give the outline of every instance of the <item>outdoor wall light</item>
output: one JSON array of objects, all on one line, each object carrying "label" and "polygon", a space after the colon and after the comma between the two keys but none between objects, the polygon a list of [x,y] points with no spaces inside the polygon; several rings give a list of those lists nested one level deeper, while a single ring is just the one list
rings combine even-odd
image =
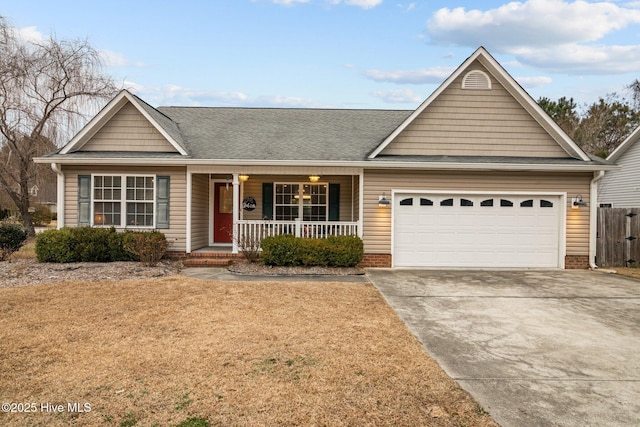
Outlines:
[{"label": "outdoor wall light", "polygon": [[572,209],[577,209],[580,207],[584,207],[588,206],[588,203],[584,201],[583,200],[582,195],[577,195],[574,199],[573,197],[572,205]]},{"label": "outdoor wall light", "polygon": [[319,181],[320,180],[320,176],[316,175],[310,175],[309,177],[309,181],[313,183],[315,183]]},{"label": "outdoor wall light", "polygon": [[249,175],[245,174],[240,174],[238,177],[239,181],[244,182],[245,182],[249,179]]},{"label": "outdoor wall light", "polygon": [[384,193],[380,196],[379,197],[379,203],[378,201],[379,206],[386,206],[390,205],[390,201],[386,198],[386,193]]}]

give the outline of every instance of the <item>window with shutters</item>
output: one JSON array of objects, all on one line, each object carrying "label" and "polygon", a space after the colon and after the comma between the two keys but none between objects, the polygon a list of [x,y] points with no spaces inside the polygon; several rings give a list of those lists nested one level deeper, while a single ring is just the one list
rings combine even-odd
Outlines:
[{"label": "window with shutters", "polygon": [[324,183],[313,184],[305,183],[276,183],[274,194],[275,220],[295,220],[299,218],[305,221],[326,221],[328,209],[328,184]]},{"label": "window with shutters", "polygon": [[156,199],[155,182],[157,178],[153,175],[92,175],[92,225],[99,226],[131,227],[140,228],[154,228]]}]

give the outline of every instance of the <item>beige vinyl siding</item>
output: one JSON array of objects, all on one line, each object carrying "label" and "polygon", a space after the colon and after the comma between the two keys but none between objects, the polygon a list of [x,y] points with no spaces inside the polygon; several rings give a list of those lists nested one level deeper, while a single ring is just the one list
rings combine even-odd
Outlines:
[{"label": "beige vinyl siding", "polygon": [[192,219],[191,226],[191,250],[208,246],[209,242],[209,179],[208,175],[192,175],[192,192],[191,215]]},{"label": "beige vinyl siding", "polygon": [[615,163],[622,169],[615,171],[606,172],[604,176],[599,183],[598,203],[612,203],[614,208],[635,208],[640,207],[640,166],[640,142],[637,142],[628,148]]},{"label": "beige vinyl siding", "polygon": [[127,103],[85,144],[80,149],[80,151],[120,151],[153,152],[176,152],[176,150],[165,138],[131,103]]},{"label": "beige vinyl siding", "polygon": [[[263,218],[262,207],[262,186],[263,182],[281,183],[309,183],[308,176],[290,175],[251,175],[249,180],[243,183],[242,198],[251,197],[256,200],[256,209],[252,211],[241,210],[241,218],[247,220],[260,220]],[[357,205],[352,207],[353,196],[352,189],[352,181],[351,176],[341,175],[339,176],[321,176],[319,183],[328,184],[340,184],[340,221],[357,221]],[[355,194],[357,195],[357,189]]]},{"label": "beige vinyl siding", "polygon": [[64,166],[63,171],[65,175],[65,226],[76,227],[78,223],[77,211],[78,203],[78,175],[105,174],[154,174],[164,176],[170,176],[170,228],[161,230],[166,236],[170,244],[169,251],[186,251],[186,168],[172,167],[157,168],[151,167],[122,167],[116,166],[110,167],[88,166],[76,167]]},{"label": "beige vinyl siding", "polygon": [[392,190],[427,190],[507,192],[567,192],[566,229],[566,255],[588,255],[589,237],[589,208],[571,209],[571,199],[580,193],[586,202],[590,203],[589,199],[591,174],[585,173],[580,174],[507,172],[436,172],[366,170],[364,178],[364,241],[366,253],[391,253],[391,206],[381,208],[378,204],[378,196],[385,192],[390,197]]},{"label": "beige vinyl siding", "polygon": [[[464,73],[446,89],[380,153],[384,155],[429,155],[474,156],[547,157],[561,158],[570,157],[512,96],[498,81],[491,77],[492,89],[488,90],[461,89],[461,84]],[[469,68],[488,72],[478,61]]]}]

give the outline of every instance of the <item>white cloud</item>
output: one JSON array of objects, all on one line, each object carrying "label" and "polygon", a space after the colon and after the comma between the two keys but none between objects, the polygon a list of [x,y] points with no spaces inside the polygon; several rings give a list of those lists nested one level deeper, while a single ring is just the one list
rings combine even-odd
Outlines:
[{"label": "white cloud", "polygon": [[545,76],[534,76],[530,77],[518,77],[514,79],[526,89],[538,88],[552,83],[553,81],[551,77]]},{"label": "white cloud", "polygon": [[532,65],[546,69],[574,73],[626,72],[638,69],[638,46],[595,46],[593,43],[630,25],[640,23],[640,11],[636,7],[639,2],[635,1],[622,7],[610,2],[603,1],[591,3],[579,0],[571,2],[560,0],[528,0],[524,2],[512,2],[487,11],[444,8],[436,11],[427,23],[427,31],[432,43],[476,47],[481,44],[493,51],[513,54],[522,65]]},{"label": "white cloud", "polygon": [[228,92],[209,90],[197,90],[175,85],[167,85],[160,87],[146,87],[131,81],[125,81],[122,87],[139,96],[154,106],[194,106],[217,107],[280,107],[299,108],[303,107],[314,108],[328,107],[327,106],[311,99],[305,98],[275,95],[268,95],[252,98],[242,92],[233,91]]},{"label": "white cloud", "polygon": [[308,0],[271,0],[273,3],[278,4],[289,6],[294,4],[297,3],[307,3],[310,1]]},{"label": "white cloud", "polygon": [[375,97],[382,99],[384,102],[397,104],[398,103],[416,104],[423,101],[424,97],[417,94],[410,89],[398,89],[400,90],[380,91],[376,91],[371,94]]},{"label": "white cloud", "polygon": [[130,66],[139,67],[143,67],[146,65],[142,62],[133,62],[127,59],[123,54],[107,50],[100,50],[99,54],[105,66],[110,67],[125,67]]},{"label": "white cloud", "polygon": [[512,2],[495,9],[484,11],[475,9],[467,11],[463,8],[448,9],[444,8],[437,11],[427,23],[427,30],[433,42],[448,44],[475,45],[480,41],[484,44],[504,49],[523,45],[534,44],[540,47],[568,43],[574,43],[599,40],[610,32],[621,29],[630,24],[640,22],[640,11],[621,7],[609,2],[588,3],[584,1],[567,2],[560,0],[529,0],[525,2]]},{"label": "white cloud", "polygon": [[38,28],[34,26],[28,26],[30,27],[18,28],[12,28],[15,37],[24,41],[32,43],[40,43],[44,41],[46,37],[36,29]]},{"label": "white cloud", "polygon": [[401,84],[423,84],[434,83],[439,84],[450,75],[453,69],[448,67],[435,67],[431,68],[414,70],[382,70],[372,69],[363,71],[362,74],[372,80],[379,82],[389,82]]}]

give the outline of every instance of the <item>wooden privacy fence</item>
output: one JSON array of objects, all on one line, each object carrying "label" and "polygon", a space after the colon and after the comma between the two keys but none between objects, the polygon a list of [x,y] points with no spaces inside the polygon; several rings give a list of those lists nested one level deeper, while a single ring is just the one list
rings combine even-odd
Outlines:
[{"label": "wooden privacy fence", "polygon": [[597,222],[597,237],[596,260],[597,265],[601,267],[631,267],[640,265],[640,208],[599,208]]}]

